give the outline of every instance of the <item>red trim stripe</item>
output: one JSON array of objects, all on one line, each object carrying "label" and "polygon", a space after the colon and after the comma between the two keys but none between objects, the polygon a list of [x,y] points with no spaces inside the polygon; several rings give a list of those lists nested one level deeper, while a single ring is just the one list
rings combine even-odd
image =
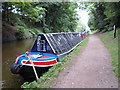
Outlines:
[{"label": "red trim stripe", "polygon": [[[47,62],[33,62],[34,63],[34,65],[52,65],[57,63],[57,60],[47,61]],[[22,61],[22,63],[24,63],[24,64],[31,64],[31,62],[29,61],[28,62],[27,61]],[[27,62],[27,63],[26,62]]]},{"label": "red trim stripe", "polygon": [[50,56],[44,56],[44,55],[39,59],[50,58],[52,57]]}]

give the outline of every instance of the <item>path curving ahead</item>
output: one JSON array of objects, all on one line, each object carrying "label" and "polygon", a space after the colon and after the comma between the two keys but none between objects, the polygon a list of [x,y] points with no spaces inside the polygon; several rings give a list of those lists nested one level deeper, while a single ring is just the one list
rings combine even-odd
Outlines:
[{"label": "path curving ahead", "polygon": [[113,67],[111,65],[111,57],[109,53],[105,47],[104,46],[100,39],[99,39],[97,35],[90,35],[88,43],[84,50],[80,55],[76,57],[72,65],[68,67],[62,72],[53,85],[53,88],[118,88],[118,81],[113,72],[112,71]]}]

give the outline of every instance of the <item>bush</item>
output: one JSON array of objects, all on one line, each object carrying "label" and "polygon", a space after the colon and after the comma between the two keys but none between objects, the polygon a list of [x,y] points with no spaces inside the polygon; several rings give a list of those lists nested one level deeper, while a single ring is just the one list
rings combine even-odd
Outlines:
[{"label": "bush", "polygon": [[15,21],[14,19],[15,25],[18,25],[26,27],[26,24],[23,22],[25,21],[23,21],[19,18],[17,18],[21,16],[16,17],[18,16],[16,16]]},{"label": "bush", "polygon": [[18,40],[19,40],[23,39],[24,33],[25,28],[22,26],[18,26],[17,33],[16,31],[15,35],[17,39]]},{"label": "bush", "polygon": [[32,28],[34,29],[30,29],[32,34],[34,34],[36,35],[42,32],[38,29],[36,28]]},{"label": "bush", "polygon": [[109,31],[113,30],[113,27],[109,27],[108,30]]}]

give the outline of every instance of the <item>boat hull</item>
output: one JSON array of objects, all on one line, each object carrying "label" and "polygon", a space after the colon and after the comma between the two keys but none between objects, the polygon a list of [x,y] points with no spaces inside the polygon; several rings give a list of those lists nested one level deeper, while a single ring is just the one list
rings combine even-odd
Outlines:
[{"label": "boat hull", "polygon": [[[32,66],[27,66],[23,65],[20,70],[19,73],[24,79],[26,81],[32,81],[36,79],[36,77]],[[37,73],[38,77],[42,76],[44,73],[48,71],[51,66],[49,67],[35,67],[35,69]]]}]

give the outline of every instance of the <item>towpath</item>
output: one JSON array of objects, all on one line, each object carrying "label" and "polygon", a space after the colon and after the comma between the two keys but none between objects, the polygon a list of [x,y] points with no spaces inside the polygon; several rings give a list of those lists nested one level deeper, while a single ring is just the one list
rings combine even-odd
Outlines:
[{"label": "towpath", "polygon": [[118,88],[118,81],[113,72],[112,71],[113,67],[111,65],[111,57],[109,53],[105,47],[104,46],[100,39],[99,39],[97,35],[90,35],[89,40],[87,45],[83,51],[80,55],[74,58],[74,59],[76,59],[71,61],[75,61],[61,73],[53,85],[53,88]]}]

